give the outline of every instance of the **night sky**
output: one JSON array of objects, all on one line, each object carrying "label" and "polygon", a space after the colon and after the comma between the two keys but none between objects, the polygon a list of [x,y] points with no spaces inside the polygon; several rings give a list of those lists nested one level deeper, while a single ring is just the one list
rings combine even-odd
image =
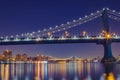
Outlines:
[{"label": "night sky", "polygon": [[[67,21],[71,21],[74,19],[78,19],[79,17],[83,17],[86,15],[90,14],[92,12],[97,12],[95,11],[100,10],[104,7],[108,7],[111,9],[115,9],[116,11],[120,11],[120,0],[0,0],[0,36],[4,36],[9,35],[7,36],[13,35],[20,34],[28,32],[39,31],[37,30],[42,30],[45,28],[54,27],[63,23],[66,23]],[[48,44],[28,45],[18,45],[4,46],[0,46],[0,53],[2,54],[5,49],[8,49],[13,51],[13,55],[26,53],[31,56],[36,56],[37,54],[41,54],[50,55],[56,57],[66,57],[75,56],[87,58],[95,57],[100,56],[102,57],[103,55],[103,49],[102,45],[90,44],[84,43],[86,44]],[[78,34],[84,30],[85,30],[90,34],[95,35],[99,33],[101,31],[102,27],[102,23],[101,18],[95,20],[82,25],[76,27],[71,30],[71,33],[75,33]],[[109,24],[111,29],[113,32],[117,32],[119,34],[120,27],[120,22],[117,22],[113,20],[109,20]],[[119,50],[120,44],[120,43],[116,44],[117,43],[113,43],[112,46],[112,48],[114,56],[116,56],[120,54],[120,48]]]}]

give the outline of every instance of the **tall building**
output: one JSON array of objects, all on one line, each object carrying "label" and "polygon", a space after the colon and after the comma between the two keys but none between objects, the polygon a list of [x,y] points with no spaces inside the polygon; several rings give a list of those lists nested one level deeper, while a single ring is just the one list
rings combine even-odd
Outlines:
[{"label": "tall building", "polygon": [[16,61],[20,61],[21,59],[21,55],[19,54],[17,54],[15,58]]},{"label": "tall building", "polygon": [[12,51],[8,50],[5,50],[3,53],[5,60],[9,61],[12,60]]}]

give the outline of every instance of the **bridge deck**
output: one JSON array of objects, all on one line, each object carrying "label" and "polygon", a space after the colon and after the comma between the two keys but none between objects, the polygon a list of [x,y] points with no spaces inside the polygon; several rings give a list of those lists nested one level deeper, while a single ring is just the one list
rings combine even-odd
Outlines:
[{"label": "bridge deck", "polygon": [[43,40],[39,39],[33,39],[25,40],[27,39],[23,40],[9,40],[5,41],[7,40],[0,41],[0,45],[19,45],[32,44],[57,44],[60,43],[58,44],[72,43],[98,43],[98,44],[107,40],[111,40],[111,42],[120,42],[120,38],[113,38],[109,39],[103,38],[75,38],[77,39],[71,38],[67,38],[63,39],[41,39]]}]

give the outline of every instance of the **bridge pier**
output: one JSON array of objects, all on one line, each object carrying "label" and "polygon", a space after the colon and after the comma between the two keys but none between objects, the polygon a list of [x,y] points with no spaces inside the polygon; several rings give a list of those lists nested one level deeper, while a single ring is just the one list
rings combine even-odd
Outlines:
[{"label": "bridge pier", "polygon": [[[111,43],[113,43],[111,42],[111,39],[105,39],[102,44],[104,48],[104,56],[101,61],[103,63],[115,62],[116,60],[113,56],[112,54]],[[107,8],[104,9],[103,13],[102,13],[103,29],[105,31],[105,34],[104,37],[106,37],[107,38],[106,35],[109,35],[110,34],[110,30],[108,25],[108,15],[107,15],[108,13],[107,13]],[[109,37],[108,37],[109,38]]]},{"label": "bridge pier", "polygon": [[109,40],[105,40],[104,44],[103,42],[104,52],[104,56],[101,61],[103,63],[115,62],[117,60],[113,57],[112,52],[111,45],[111,41]]}]

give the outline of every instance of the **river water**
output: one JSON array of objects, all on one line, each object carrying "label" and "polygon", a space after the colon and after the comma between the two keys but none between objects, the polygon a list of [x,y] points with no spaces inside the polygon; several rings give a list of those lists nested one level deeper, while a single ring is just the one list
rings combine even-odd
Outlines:
[{"label": "river water", "polygon": [[120,80],[120,64],[109,64],[93,63],[88,63],[78,62],[80,63],[74,62],[71,62],[67,63],[21,63],[5,64],[1,63],[0,66],[0,80]]}]

